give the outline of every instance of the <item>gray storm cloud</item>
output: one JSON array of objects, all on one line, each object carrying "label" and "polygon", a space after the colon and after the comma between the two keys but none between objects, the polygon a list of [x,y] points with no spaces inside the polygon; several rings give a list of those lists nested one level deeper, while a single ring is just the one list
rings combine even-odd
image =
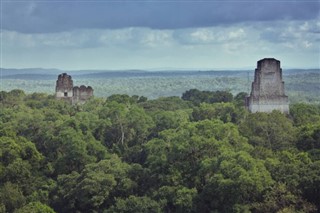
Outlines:
[{"label": "gray storm cloud", "polygon": [[319,1],[306,1],[302,2],[292,1],[281,1],[277,2],[271,1],[241,1],[237,2],[205,1],[142,1],[135,2],[129,1],[110,2],[106,1],[87,2],[89,1],[72,2],[68,1],[64,2],[34,1],[36,2],[6,1],[2,3],[2,29],[16,31],[26,33],[39,33],[58,32],[84,28],[91,29],[114,29],[132,27],[143,27],[155,29],[174,29],[217,26],[252,21],[294,20],[307,20],[316,18],[319,14]]}]

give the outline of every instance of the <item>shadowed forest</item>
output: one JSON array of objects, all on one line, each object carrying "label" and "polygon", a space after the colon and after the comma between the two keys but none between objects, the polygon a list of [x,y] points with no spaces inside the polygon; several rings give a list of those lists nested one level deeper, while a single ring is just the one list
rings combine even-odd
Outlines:
[{"label": "shadowed forest", "polygon": [[285,115],[278,112],[249,114],[244,108],[243,100],[247,94],[242,92],[235,94],[229,91],[203,91],[195,89],[188,90],[177,96],[155,98],[150,100],[146,96],[128,95],[111,95],[106,99],[94,97],[82,105],[70,105],[44,93],[33,93],[27,94],[22,90],[17,89],[9,91],[2,91],[0,97],[0,212],[19,213],[42,212],[48,213],[59,212],[129,212],[144,213],[161,212],[252,212],[256,213],[275,212],[320,212],[320,105],[313,103],[290,103],[290,115]]}]

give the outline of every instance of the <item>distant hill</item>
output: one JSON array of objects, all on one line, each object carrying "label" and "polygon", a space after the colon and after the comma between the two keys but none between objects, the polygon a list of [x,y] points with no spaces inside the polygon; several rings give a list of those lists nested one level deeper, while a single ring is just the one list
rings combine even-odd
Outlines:
[{"label": "distant hill", "polygon": [[[33,80],[52,80],[56,79],[59,74],[66,72],[75,78],[80,79],[90,79],[113,78],[124,78],[147,77],[179,77],[206,76],[229,77],[240,77],[253,76],[255,71],[251,70],[241,70],[237,71],[233,70],[227,70],[193,71],[172,70],[164,71],[158,71],[136,70],[89,70],[67,71],[56,69],[29,68],[25,69],[10,69],[2,68],[1,71],[1,75],[3,79],[10,79]],[[291,75],[311,73],[320,73],[320,69],[288,69],[283,71],[283,75]]]},{"label": "distant hill", "polygon": [[[127,70],[110,71],[96,70],[81,70],[79,71],[67,71],[72,77],[75,85],[88,85],[94,87],[94,95],[98,97],[107,97],[114,94],[142,95],[150,99],[154,99],[159,97],[176,96],[181,96],[185,91],[195,88],[199,90],[210,91],[230,91],[235,95],[240,92],[245,92],[250,93],[252,83],[254,75],[254,70],[246,71],[241,70],[237,71],[232,70],[216,71],[183,71],[179,70],[163,71]],[[55,85],[58,75],[66,71],[54,69],[2,69],[2,73],[1,90],[8,91],[15,89],[23,89],[26,93],[41,92],[52,94],[55,92]],[[283,71],[285,86],[285,91],[288,96],[291,103],[301,102],[320,103],[320,86],[319,81],[320,73],[320,69],[287,69]]]},{"label": "distant hill", "polygon": [[34,68],[17,69],[5,68],[1,68],[1,75],[4,76],[11,76],[27,74],[29,75],[32,74],[51,75],[55,75],[64,72],[58,69],[52,69]]},{"label": "distant hill", "polygon": [[59,74],[54,75],[52,74],[39,74],[35,73],[31,74],[27,73],[25,74],[18,74],[8,75],[4,75],[3,74],[2,79],[13,79],[30,80],[53,80],[57,79],[57,75]]}]

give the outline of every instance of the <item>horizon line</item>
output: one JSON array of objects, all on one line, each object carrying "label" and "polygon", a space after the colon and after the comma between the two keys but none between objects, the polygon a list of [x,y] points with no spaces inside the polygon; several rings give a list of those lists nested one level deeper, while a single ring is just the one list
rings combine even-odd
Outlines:
[{"label": "horizon line", "polygon": [[[89,69],[91,68],[83,69],[68,69],[52,68],[32,67],[20,68],[4,67],[0,67],[1,71],[5,69],[10,70],[32,70],[32,69],[41,71],[42,70],[53,70],[65,72],[69,72],[90,71],[100,71],[98,72],[105,71],[148,71],[152,72],[161,71],[165,72],[168,71],[247,71],[254,70],[257,68],[255,67],[251,67],[231,68],[176,68],[172,67],[154,68],[136,68],[116,69]],[[281,69],[303,70],[309,70],[311,69],[320,70],[320,67],[303,67],[305,68],[297,67],[299,68],[291,67],[281,67]]]}]

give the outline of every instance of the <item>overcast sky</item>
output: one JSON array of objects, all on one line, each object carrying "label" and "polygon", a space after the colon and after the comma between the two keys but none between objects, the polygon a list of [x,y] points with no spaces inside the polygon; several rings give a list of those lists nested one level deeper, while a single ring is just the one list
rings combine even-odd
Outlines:
[{"label": "overcast sky", "polygon": [[216,69],[254,69],[258,60],[268,57],[272,57],[280,60],[283,68],[319,68],[320,53],[320,1],[316,0],[312,1],[304,0],[298,1],[282,0],[211,1],[207,0],[181,1],[176,0],[128,1],[89,0],[85,1],[70,0],[64,1],[31,1],[1,0],[1,67],[10,68],[56,68],[65,70],[94,69],[112,70],[117,69],[199,69],[203,70]]}]

